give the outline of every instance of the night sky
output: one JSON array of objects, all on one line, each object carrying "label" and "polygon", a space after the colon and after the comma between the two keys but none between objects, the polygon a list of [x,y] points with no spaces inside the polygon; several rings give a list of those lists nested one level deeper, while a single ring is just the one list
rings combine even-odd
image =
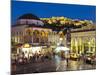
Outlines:
[{"label": "night sky", "polygon": [[66,4],[62,4],[48,3],[33,2],[18,1],[12,1],[11,6],[11,19],[12,23],[15,23],[17,18],[22,15],[27,13],[31,13],[41,18],[48,18],[54,16],[62,16],[74,19],[89,20],[91,20],[95,22],[96,20],[96,14],[95,16],[96,12],[95,13],[96,9],[96,6],[81,5]]}]

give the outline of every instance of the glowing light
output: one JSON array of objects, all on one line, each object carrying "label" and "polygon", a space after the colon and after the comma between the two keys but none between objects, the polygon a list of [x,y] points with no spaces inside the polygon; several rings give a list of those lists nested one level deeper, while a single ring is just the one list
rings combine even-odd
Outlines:
[{"label": "glowing light", "polygon": [[24,44],[23,47],[25,48],[29,48],[31,46],[28,44]]},{"label": "glowing light", "polygon": [[60,38],[60,41],[64,40],[62,39],[64,38]]}]

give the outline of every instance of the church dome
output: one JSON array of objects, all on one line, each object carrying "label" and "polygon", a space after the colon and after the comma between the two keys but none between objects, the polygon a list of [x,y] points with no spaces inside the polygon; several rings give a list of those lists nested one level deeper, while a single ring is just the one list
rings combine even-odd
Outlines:
[{"label": "church dome", "polygon": [[43,26],[44,24],[37,16],[29,13],[30,14],[25,14],[19,17],[17,20],[16,24],[21,25],[30,25]]},{"label": "church dome", "polygon": [[40,20],[37,16],[29,13],[30,14],[25,14],[19,17],[18,19],[31,19]]}]

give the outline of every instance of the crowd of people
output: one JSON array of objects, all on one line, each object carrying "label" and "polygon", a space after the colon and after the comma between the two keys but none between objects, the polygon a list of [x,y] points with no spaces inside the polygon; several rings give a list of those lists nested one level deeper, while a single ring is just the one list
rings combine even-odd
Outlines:
[{"label": "crowd of people", "polygon": [[34,52],[36,53],[28,52],[21,52],[19,55],[18,53],[15,59],[14,58],[15,63],[20,64],[32,63],[37,62],[42,62],[47,60],[51,60],[53,57],[53,51],[45,51],[47,52],[40,51],[36,52],[38,51]]}]

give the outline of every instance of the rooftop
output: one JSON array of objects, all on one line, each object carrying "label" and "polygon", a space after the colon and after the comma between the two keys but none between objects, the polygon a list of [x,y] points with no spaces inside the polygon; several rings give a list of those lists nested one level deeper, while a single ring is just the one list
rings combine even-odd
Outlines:
[{"label": "rooftop", "polygon": [[40,20],[37,16],[29,13],[30,14],[25,14],[19,17],[18,19],[31,19]]}]

